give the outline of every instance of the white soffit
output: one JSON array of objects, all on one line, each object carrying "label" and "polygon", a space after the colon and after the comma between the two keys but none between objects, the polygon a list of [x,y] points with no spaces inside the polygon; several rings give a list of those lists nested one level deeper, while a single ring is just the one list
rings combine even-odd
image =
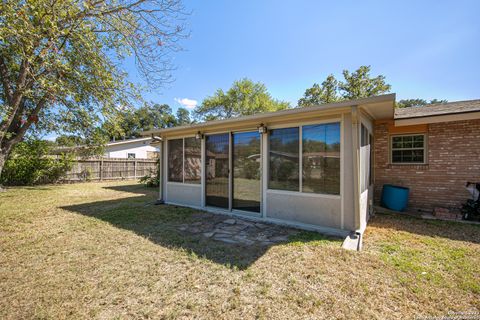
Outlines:
[{"label": "white soffit", "polygon": [[390,101],[376,103],[373,103],[361,105],[359,106],[361,110],[363,110],[368,114],[375,120],[390,120],[394,118],[394,100]]}]

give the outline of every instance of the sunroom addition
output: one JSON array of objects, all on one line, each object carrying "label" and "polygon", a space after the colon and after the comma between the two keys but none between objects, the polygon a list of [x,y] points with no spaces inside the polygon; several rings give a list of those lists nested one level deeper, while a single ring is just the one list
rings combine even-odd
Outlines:
[{"label": "sunroom addition", "polygon": [[369,188],[371,178],[369,174],[370,140],[372,121],[378,117],[389,117],[393,111],[394,94],[300,109],[289,110],[151,131],[144,134],[154,134],[162,138],[160,145],[162,152],[160,199],[169,204],[182,205],[215,212],[239,215],[261,220],[342,235],[355,231],[363,231],[368,218]]}]

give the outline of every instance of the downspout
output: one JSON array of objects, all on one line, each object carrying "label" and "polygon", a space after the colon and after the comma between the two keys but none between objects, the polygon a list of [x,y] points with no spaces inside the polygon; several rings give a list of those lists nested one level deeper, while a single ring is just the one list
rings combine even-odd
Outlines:
[{"label": "downspout", "polygon": [[354,203],[355,231],[355,235],[359,237],[359,246],[358,251],[361,247],[361,240],[362,231],[361,233],[360,210],[360,179],[359,175],[360,161],[359,134],[359,121],[358,106],[351,106],[352,122],[352,146],[354,151],[353,168],[354,190]]}]

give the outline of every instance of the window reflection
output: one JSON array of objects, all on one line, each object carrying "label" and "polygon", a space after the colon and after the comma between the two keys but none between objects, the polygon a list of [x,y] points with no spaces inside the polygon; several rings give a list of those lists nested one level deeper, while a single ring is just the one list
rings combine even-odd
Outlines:
[{"label": "window reflection", "polygon": [[205,165],[206,173],[206,205],[227,208],[229,207],[229,182],[228,184],[229,176],[229,134],[219,134],[215,135],[210,135],[206,137],[206,161]]},{"label": "window reflection", "polygon": [[236,209],[256,212],[260,212],[260,197],[261,193],[260,174],[260,166],[261,162],[260,151],[260,134],[256,132],[233,133],[233,171],[234,175],[233,186],[233,208]]},{"label": "window reflection", "polygon": [[302,140],[303,148],[302,152],[303,160],[302,177],[303,181],[302,186],[302,191],[314,193],[340,194],[340,123],[330,123],[315,125],[303,126],[302,131]]},{"label": "window reflection", "polygon": [[172,140],[168,140],[168,181],[173,182],[183,182],[183,139],[176,139]]},{"label": "window reflection", "polygon": [[201,140],[194,137],[185,138],[185,151],[184,168],[184,172],[185,176],[184,181],[186,183],[200,184],[201,180]]},{"label": "window reflection", "polygon": [[269,178],[268,187],[271,189],[299,191],[299,127],[294,128],[286,128],[270,130],[269,139]]}]

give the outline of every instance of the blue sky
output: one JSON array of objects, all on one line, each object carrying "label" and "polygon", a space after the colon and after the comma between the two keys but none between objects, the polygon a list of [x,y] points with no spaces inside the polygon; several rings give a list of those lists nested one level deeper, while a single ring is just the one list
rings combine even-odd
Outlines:
[{"label": "blue sky", "polygon": [[[176,110],[183,103],[191,107],[194,99],[199,103],[207,96],[211,95],[219,88],[228,89],[234,80],[245,77],[264,83],[274,98],[288,101],[293,105],[314,82],[322,82],[330,72],[339,78],[343,69],[355,70],[361,65],[372,65],[372,75],[383,74],[399,99],[413,98],[458,100],[480,98],[480,22],[478,18],[480,11],[480,1],[318,1],[267,1],[253,0],[231,1],[197,1],[185,1],[186,8],[192,12],[187,21],[192,35],[182,43],[185,51],[175,54],[174,60],[177,70],[173,73],[175,81],[164,88],[144,93],[147,100],[171,105]],[[131,70],[133,66],[126,64],[126,69]]]}]

